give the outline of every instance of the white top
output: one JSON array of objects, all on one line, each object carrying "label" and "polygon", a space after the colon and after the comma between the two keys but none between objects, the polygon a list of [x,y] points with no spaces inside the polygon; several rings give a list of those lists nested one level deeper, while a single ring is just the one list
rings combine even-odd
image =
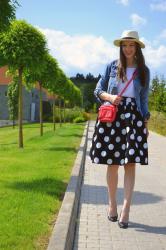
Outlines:
[{"label": "white top", "polygon": [[[135,68],[129,67],[127,67],[126,74],[128,80],[127,81],[122,83],[122,79],[118,84],[118,94],[120,93],[125,86],[126,83],[130,80],[132,76],[134,71],[135,71]],[[135,97],[134,90],[133,80],[132,80],[129,85],[125,91],[122,96],[129,97]]]}]

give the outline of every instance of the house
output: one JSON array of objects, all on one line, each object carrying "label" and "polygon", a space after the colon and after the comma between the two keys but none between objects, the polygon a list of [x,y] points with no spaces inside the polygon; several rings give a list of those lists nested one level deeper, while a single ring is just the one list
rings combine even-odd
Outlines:
[{"label": "house", "polygon": [[[29,92],[23,85],[23,120],[30,121],[39,121],[39,86],[37,83],[35,87]],[[0,68],[0,120],[9,120],[8,100],[7,94],[8,86],[11,83],[12,79],[10,76],[6,76],[6,72],[9,68],[6,66]],[[47,105],[49,104],[51,109],[52,100],[52,96],[48,94],[47,90],[42,88],[43,100],[43,105],[47,103]]]}]

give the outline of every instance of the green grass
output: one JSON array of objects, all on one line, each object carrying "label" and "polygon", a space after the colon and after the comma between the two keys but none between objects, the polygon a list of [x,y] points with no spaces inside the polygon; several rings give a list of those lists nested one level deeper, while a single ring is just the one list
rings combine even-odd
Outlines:
[{"label": "green grass", "polygon": [[162,135],[166,136],[166,115],[163,113],[155,111],[151,111],[151,117],[148,124],[149,129],[153,131]]},{"label": "green grass", "polygon": [[7,250],[17,250],[46,249],[47,244],[59,209],[68,183],[73,165],[81,139],[84,127],[84,124],[65,124],[60,129],[59,125],[54,133],[51,124],[44,124],[44,137],[39,137],[39,124],[24,125],[24,149],[18,149],[17,140],[18,128],[13,129],[9,127],[0,129],[0,249]]}]

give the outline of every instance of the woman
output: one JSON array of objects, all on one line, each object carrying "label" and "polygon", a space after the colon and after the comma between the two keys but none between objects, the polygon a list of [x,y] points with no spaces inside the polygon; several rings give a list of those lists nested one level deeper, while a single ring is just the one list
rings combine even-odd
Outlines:
[{"label": "woman", "polygon": [[[127,228],[128,226],[130,208],[135,179],[135,169],[136,163],[140,163],[142,165],[148,165],[148,144],[147,146],[148,129],[147,125],[150,114],[148,110],[148,97],[150,73],[145,63],[144,57],[141,49],[146,46],[139,39],[138,32],[134,31],[124,31],[120,39],[115,40],[113,45],[120,47],[120,55],[119,59],[114,61],[107,65],[105,73],[100,79],[94,92],[95,96],[102,102],[111,103],[118,106],[118,110],[116,120],[111,123],[104,123],[97,120],[91,146],[90,155],[93,163],[100,164],[107,164],[107,178],[109,201],[108,219],[114,222],[118,220],[116,197],[116,193],[118,181],[118,169],[122,164],[124,167],[124,200],[122,209],[119,218],[118,224],[120,228]],[[135,69],[137,73],[125,91],[122,96],[117,96],[132,77]]]}]

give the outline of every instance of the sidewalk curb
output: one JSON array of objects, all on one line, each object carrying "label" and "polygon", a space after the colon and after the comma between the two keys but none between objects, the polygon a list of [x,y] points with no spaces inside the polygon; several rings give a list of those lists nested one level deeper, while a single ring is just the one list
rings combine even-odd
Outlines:
[{"label": "sidewalk curb", "polygon": [[70,250],[72,249],[75,231],[76,221],[78,208],[81,189],[81,186],[83,177],[85,160],[87,144],[88,130],[89,122],[87,122],[84,131],[80,146],[77,155],[71,174],[70,180],[68,184],[62,204],[55,224],[49,242],[47,250]]}]

